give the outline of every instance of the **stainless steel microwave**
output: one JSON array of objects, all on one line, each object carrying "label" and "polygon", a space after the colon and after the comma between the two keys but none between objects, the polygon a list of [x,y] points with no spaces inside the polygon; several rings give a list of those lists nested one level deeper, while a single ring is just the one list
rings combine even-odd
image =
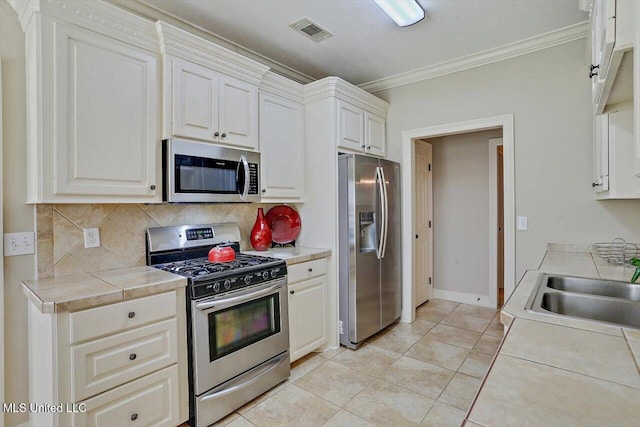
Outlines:
[{"label": "stainless steel microwave", "polygon": [[259,153],[217,146],[212,144],[174,139],[165,139],[163,143],[163,200],[168,202],[187,203],[234,202],[260,202],[260,197],[259,189],[260,157]]}]

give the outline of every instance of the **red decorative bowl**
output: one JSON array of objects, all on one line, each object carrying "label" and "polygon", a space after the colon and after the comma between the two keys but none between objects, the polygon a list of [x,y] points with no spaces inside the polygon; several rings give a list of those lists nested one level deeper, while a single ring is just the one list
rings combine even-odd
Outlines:
[{"label": "red decorative bowl", "polygon": [[208,260],[211,262],[227,262],[232,261],[236,258],[234,249],[230,247],[214,247],[209,251],[208,256]]},{"label": "red decorative bowl", "polygon": [[265,216],[267,224],[269,225],[272,235],[272,241],[279,244],[286,244],[295,240],[301,232],[301,220],[299,214],[291,207],[284,205],[279,205],[270,209]]}]

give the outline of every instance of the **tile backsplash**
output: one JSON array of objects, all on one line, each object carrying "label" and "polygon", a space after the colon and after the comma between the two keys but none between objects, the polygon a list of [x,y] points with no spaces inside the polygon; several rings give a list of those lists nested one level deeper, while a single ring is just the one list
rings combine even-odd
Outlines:
[{"label": "tile backsplash", "polygon": [[[145,265],[145,229],[149,227],[189,224],[238,222],[241,233],[241,250],[252,249],[249,240],[249,234],[255,222],[258,208],[263,207],[266,213],[274,204],[225,204],[187,205],[171,204],[155,205],[133,204],[46,204],[36,206],[37,248],[38,278],[44,278],[142,265]],[[99,227],[101,247],[85,249],[83,228]]]}]

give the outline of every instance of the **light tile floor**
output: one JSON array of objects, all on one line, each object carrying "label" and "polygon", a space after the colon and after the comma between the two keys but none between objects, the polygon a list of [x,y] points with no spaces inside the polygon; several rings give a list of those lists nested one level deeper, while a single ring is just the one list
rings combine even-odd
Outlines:
[{"label": "light tile floor", "polygon": [[236,411],[215,425],[232,427],[315,426],[333,427],[386,426],[400,427],[405,426],[437,427],[460,426],[501,341],[503,330],[496,310],[442,300],[432,300],[417,309],[415,322],[411,324],[395,324],[371,338],[356,351],[341,348],[320,353],[313,353],[293,363],[290,379]]}]

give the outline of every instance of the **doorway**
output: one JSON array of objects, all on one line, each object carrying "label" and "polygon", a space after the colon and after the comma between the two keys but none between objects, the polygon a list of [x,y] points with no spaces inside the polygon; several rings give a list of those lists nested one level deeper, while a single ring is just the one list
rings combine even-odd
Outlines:
[{"label": "doorway", "polygon": [[490,278],[489,282],[490,290],[490,297],[491,301],[495,301],[496,307],[499,308],[504,304],[504,163],[503,142],[502,138],[489,139],[489,203],[491,223],[490,222],[489,243],[489,249],[494,258],[490,271]]},{"label": "doorway", "polygon": [[[411,239],[403,239],[403,253],[410,255],[404,256],[402,261],[403,281],[403,307],[401,321],[406,322],[412,322],[415,318],[415,310],[417,299],[413,280],[415,263],[419,262],[415,249],[415,225],[413,219],[415,201],[413,197],[414,192],[416,167],[415,160],[416,142],[420,140],[458,134],[495,129],[501,129],[503,140],[504,212],[503,220],[504,242],[504,298],[508,298],[515,287],[515,208],[514,179],[514,118],[512,114],[505,115],[403,131],[402,146],[402,160],[403,164],[402,179],[402,236],[411,236]],[[497,305],[497,298],[487,305],[492,306]]]}]

